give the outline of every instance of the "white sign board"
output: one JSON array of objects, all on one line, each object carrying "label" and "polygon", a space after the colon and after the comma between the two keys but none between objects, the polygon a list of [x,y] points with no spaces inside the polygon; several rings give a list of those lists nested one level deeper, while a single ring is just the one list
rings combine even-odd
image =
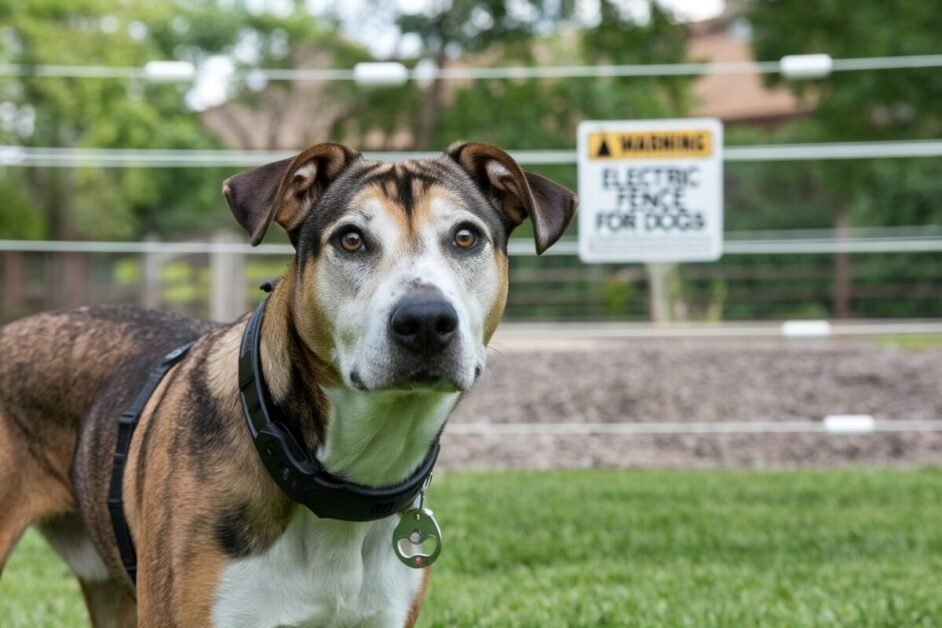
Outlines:
[{"label": "white sign board", "polygon": [[723,213],[722,156],[723,124],[717,119],[669,119],[633,121],[584,121],[578,127],[579,215],[579,252],[584,262],[641,262],[714,261],[722,255]]}]

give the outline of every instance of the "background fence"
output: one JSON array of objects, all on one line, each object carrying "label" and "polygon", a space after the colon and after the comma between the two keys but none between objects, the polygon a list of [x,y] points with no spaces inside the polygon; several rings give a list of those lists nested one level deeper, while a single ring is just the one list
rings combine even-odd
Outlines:
[{"label": "background fence", "polygon": [[[716,263],[678,265],[674,270],[677,278],[671,300],[676,320],[704,322],[828,317],[834,290],[833,262],[835,254],[849,253],[853,262],[852,307],[859,318],[937,318],[942,300],[942,230],[932,227],[857,230],[842,238],[827,230],[813,231],[728,233],[724,258]],[[80,242],[0,241],[0,285],[4,321],[38,311],[94,303],[123,303],[167,308],[228,322],[247,310],[258,297],[257,285],[282,273],[292,255],[289,245],[247,246],[238,232],[223,229],[205,242]],[[649,311],[648,274],[643,266],[585,265],[577,260],[575,239],[562,240],[542,258],[536,258],[530,240],[514,239],[511,244],[511,289],[506,316],[511,320],[646,321]]]},{"label": "background fence", "polygon": [[[805,318],[936,318],[942,303],[942,225],[933,224],[934,195],[922,177],[934,180],[932,160],[942,155],[942,141],[940,140],[726,146],[726,239],[724,257],[716,263],[679,265],[667,269],[666,303],[657,309],[651,301],[651,273],[640,265],[583,265],[577,258],[576,228],[538,260],[525,231],[511,241],[511,283],[506,315],[509,320],[636,321],[648,319],[656,309],[666,310],[670,320],[705,322]],[[167,307],[220,320],[231,320],[249,307],[260,281],[280,274],[292,251],[286,244],[248,248],[239,232],[223,230],[192,242],[122,242],[0,241],[3,320],[40,310],[96,302],[136,303]],[[105,168],[143,172],[171,169],[203,169],[207,176],[198,185],[216,189],[225,173],[218,169],[249,167],[285,156],[283,151],[44,148],[0,146],[0,164],[14,170],[64,169],[78,173]],[[899,213],[881,205],[871,218],[841,219],[841,204],[851,201],[823,194],[806,180],[811,172],[841,178],[843,164],[871,174],[898,173],[912,188],[872,203],[901,203]],[[512,150],[523,166],[540,169],[563,182],[575,180],[573,150]],[[426,157],[435,152],[367,153],[370,158],[395,159]],[[885,217],[896,215],[910,223],[886,224]],[[218,200],[219,225],[230,221]]]}]

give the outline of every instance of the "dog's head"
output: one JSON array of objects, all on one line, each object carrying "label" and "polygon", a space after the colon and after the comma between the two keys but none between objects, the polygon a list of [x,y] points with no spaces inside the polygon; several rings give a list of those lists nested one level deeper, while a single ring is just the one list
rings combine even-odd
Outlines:
[{"label": "dog's head", "polygon": [[573,218],[577,202],[573,192],[538,175],[523,171],[507,153],[491,144],[455,143],[436,159],[390,163],[365,161],[357,152],[336,143],[314,144],[295,157],[239,174],[225,181],[223,192],[237,221],[249,232],[253,245],[260,243],[273,220],[286,230],[296,251],[295,325],[306,342],[348,387],[361,390],[417,389],[468,390],[484,369],[486,345],[495,329],[505,306],[508,283],[507,241],[511,230],[530,217],[539,254],[556,241]]}]

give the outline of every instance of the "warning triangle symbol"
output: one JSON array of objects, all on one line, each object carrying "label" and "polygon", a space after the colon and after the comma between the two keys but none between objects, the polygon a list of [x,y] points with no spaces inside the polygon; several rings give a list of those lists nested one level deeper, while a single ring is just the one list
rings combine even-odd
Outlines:
[{"label": "warning triangle symbol", "polygon": [[605,139],[603,139],[599,146],[597,150],[596,157],[610,157],[611,153],[609,148]]}]

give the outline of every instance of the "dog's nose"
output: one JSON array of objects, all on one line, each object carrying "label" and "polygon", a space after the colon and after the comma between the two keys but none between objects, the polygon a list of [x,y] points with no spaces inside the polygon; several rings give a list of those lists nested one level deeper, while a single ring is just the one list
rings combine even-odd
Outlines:
[{"label": "dog's nose", "polygon": [[450,304],[441,299],[413,298],[400,303],[391,316],[390,327],[392,335],[396,342],[410,351],[426,357],[430,357],[440,352],[449,345],[456,333],[458,325],[458,314]]}]

